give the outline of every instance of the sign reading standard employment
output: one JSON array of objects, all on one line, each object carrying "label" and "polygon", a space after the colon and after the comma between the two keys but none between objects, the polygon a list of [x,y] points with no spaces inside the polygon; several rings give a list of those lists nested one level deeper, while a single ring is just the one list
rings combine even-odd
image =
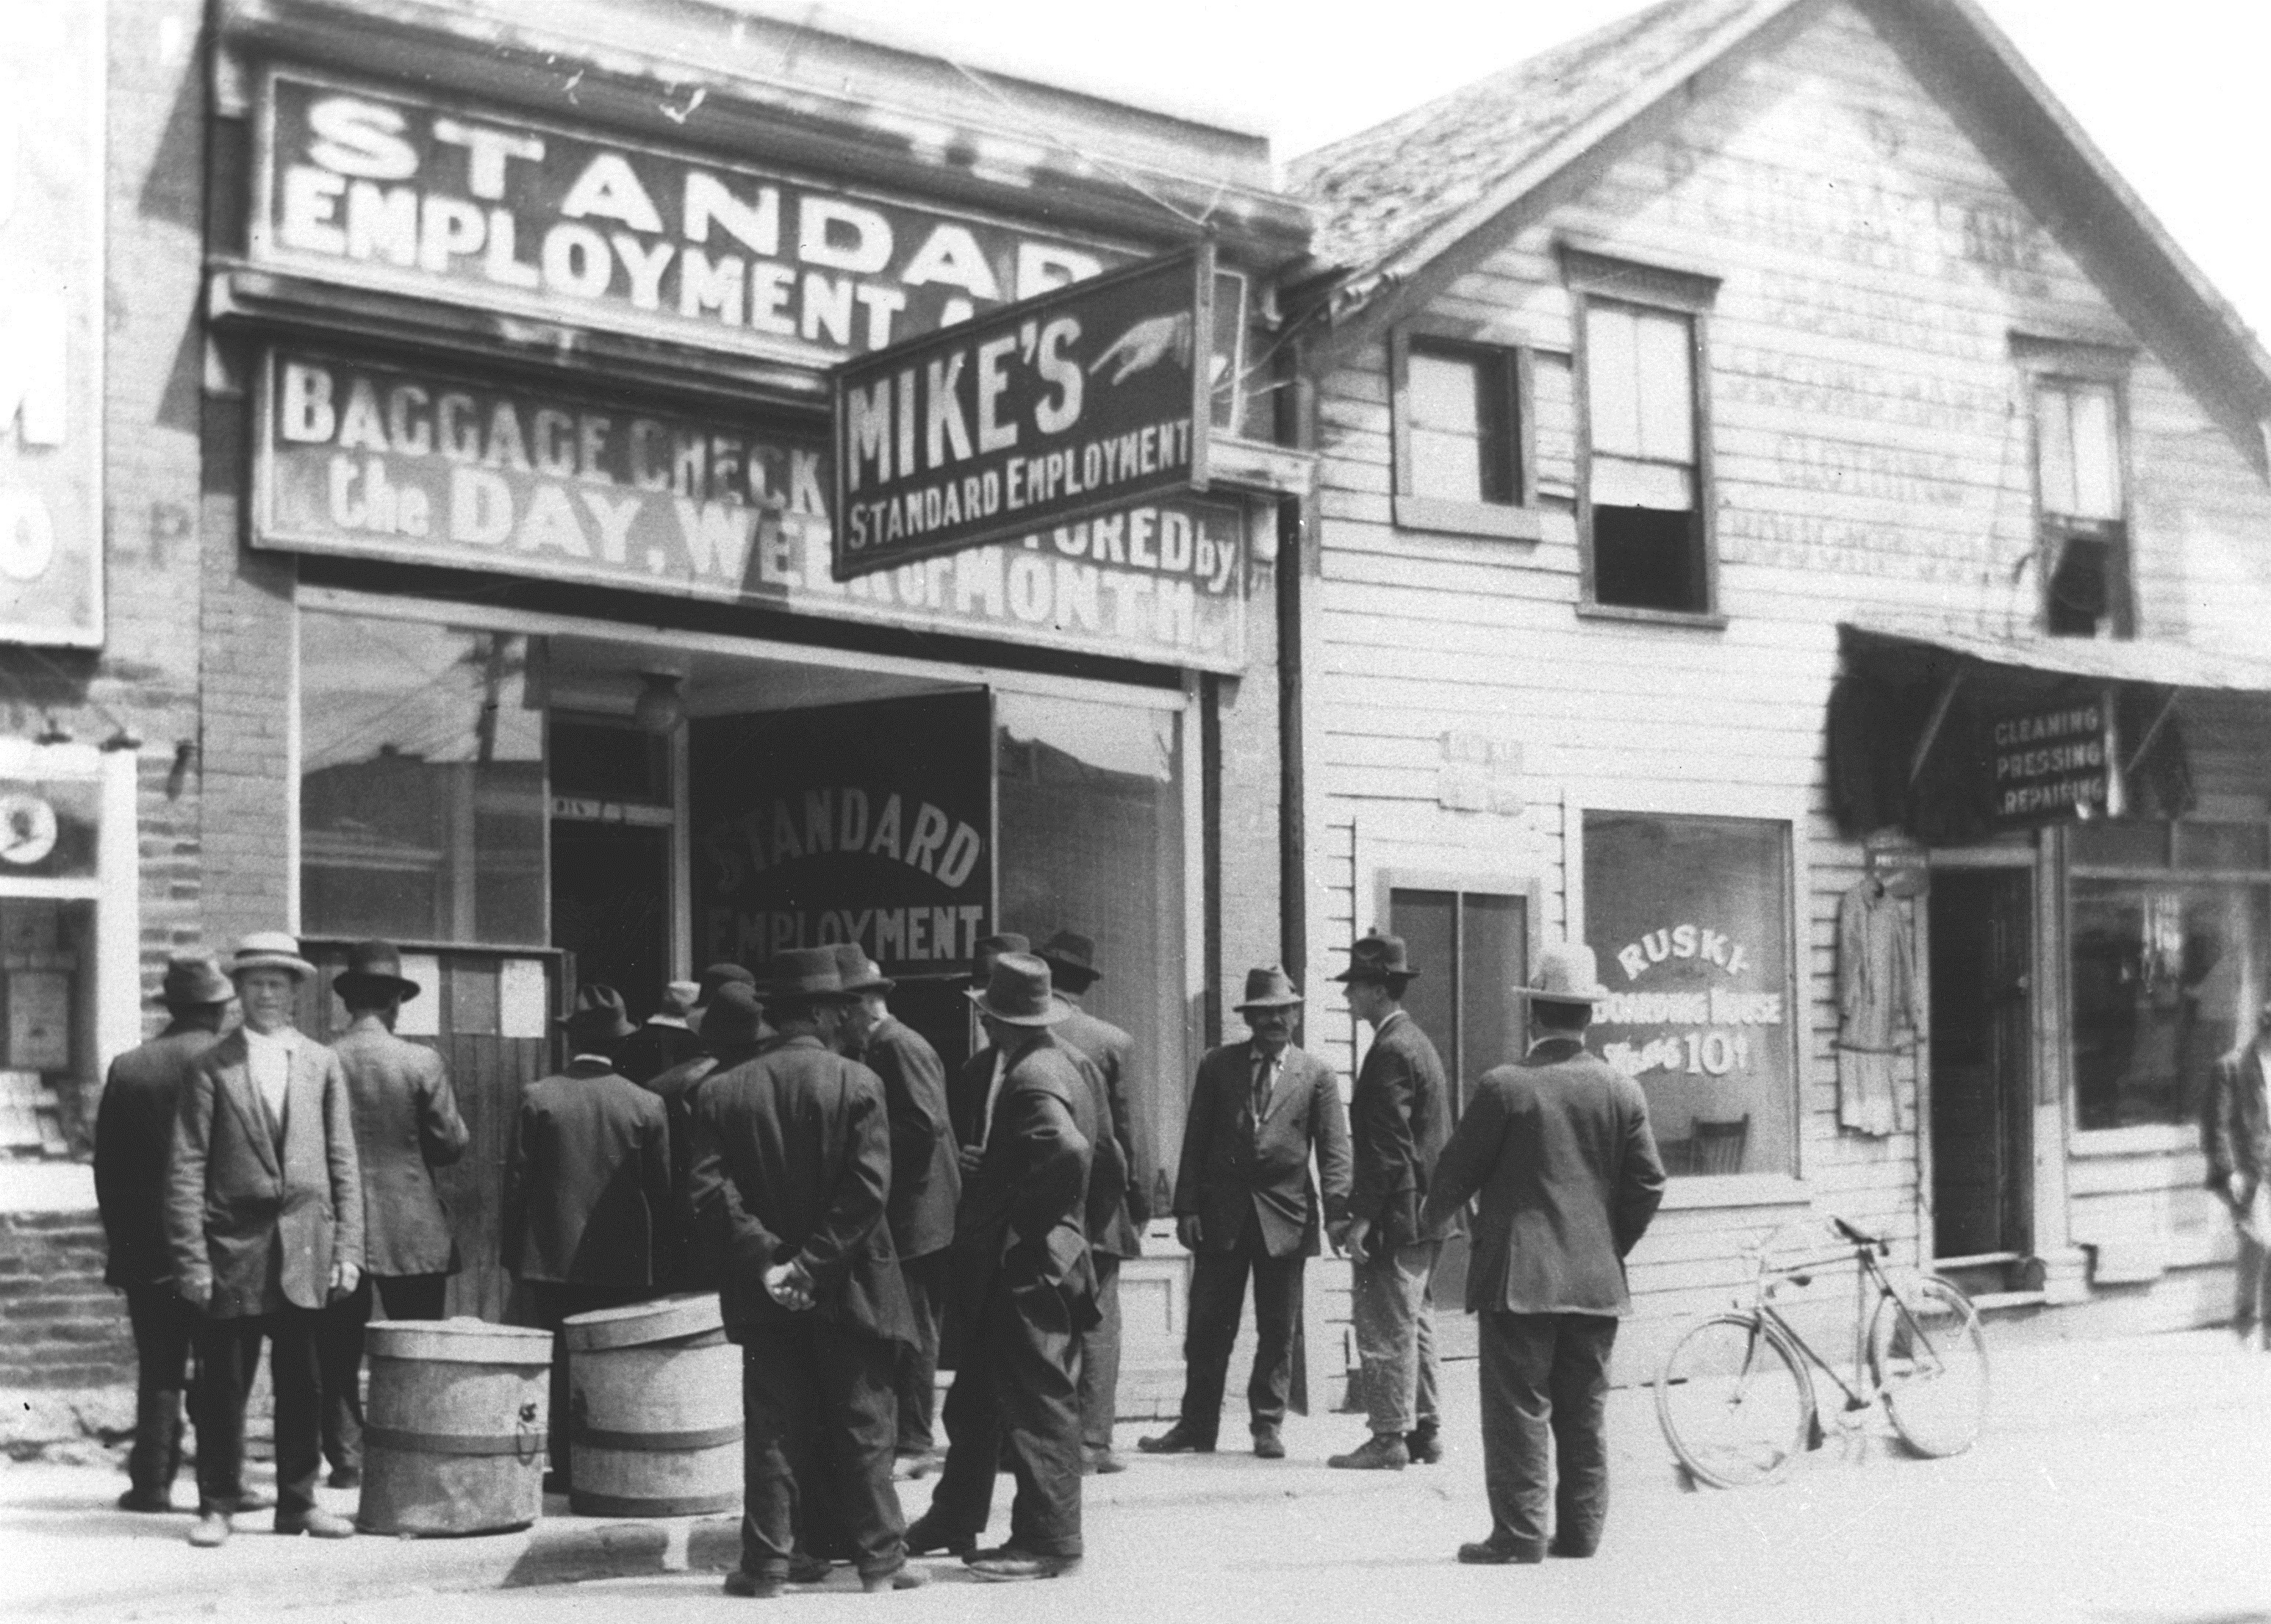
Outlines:
[{"label": "sign reading standard employment", "polygon": [[1052,525],[1133,500],[1207,486],[1210,346],[1196,340],[1213,332],[1213,253],[1201,248],[1054,291],[840,366],[835,374],[836,578],[843,580]]}]

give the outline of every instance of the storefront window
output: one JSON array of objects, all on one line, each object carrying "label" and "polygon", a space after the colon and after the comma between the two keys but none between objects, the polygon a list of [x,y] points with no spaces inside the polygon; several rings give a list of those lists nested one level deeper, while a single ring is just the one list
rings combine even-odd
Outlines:
[{"label": "storefront window", "polygon": [[1125,1028],[1136,1039],[1137,1074],[1128,1096],[1145,1170],[1160,1168],[1180,1127],[1184,1054],[1184,885],[1178,715],[1161,711],[1006,692],[996,695],[1001,928],[1026,935],[1038,944],[1061,928],[1091,937],[1102,974],[1083,1002],[1091,1011]]},{"label": "storefront window", "polygon": [[1611,995],[1592,1032],[1598,1053],[1642,1084],[1667,1170],[1676,1174],[1789,1173],[1795,1171],[1793,1126],[1797,1063],[1789,953],[1789,824],[1777,821],[1588,811],[1583,822],[1586,934]]},{"label": "storefront window", "polygon": [[527,639],[513,635],[322,613],[300,615],[301,863],[302,929],[308,934],[450,943],[541,944],[547,940],[544,879],[545,815],[542,715],[526,705]]}]

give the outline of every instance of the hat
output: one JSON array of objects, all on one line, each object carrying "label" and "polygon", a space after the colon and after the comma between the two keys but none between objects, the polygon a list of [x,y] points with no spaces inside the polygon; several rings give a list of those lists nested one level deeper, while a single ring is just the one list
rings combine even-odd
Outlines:
[{"label": "hat", "polygon": [[693,981],[672,981],[666,985],[658,1012],[659,1016],[682,1019],[701,996],[702,989],[699,983]]},{"label": "hat", "polygon": [[301,955],[298,940],[287,932],[273,931],[250,933],[238,942],[227,972],[233,979],[254,969],[270,968],[284,970],[302,980],[315,976],[316,968]]},{"label": "hat", "polygon": [[740,964],[730,961],[719,961],[701,971],[695,1007],[707,1007],[722,986],[737,983],[755,987],[756,979],[753,972]]},{"label": "hat", "polygon": [[209,954],[178,955],[169,959],[159,995],[159,1002],[170,1008],[176,1009],[227,1003],[236,996],[235,987]]},{"label": "hat", "polygon": [[713,1051],[752,1045],[761,1040],[770,1031],[763,1022],[755,988],[748,983],[729,982],[719,989],[704,1020],[702,1034],[704,1045]]},{"label": "hat", "polygon": [[572,1012],[561,1022],[573,1045],[618,1039],[631,1035],[637,1030],[628,1019],[622,998],[615,989],[602,983],[590,983],[578,988]]},{"label": "hat", "polygon": [[[1020,933],[1001,933],[979,938],[973,947],[973,963],[1010,953],[1026,954],[1031,950],[1030,938]],[[974,972],[970,979],[974,988],[981,982],[981,977]]]},{"label": "hat", "polygon": [[398,995],[406,1002],[419,995],[421,984],[402,976],[399,951],[391,943],[376,939],[354,944],[349,950],[346,968],[332,979],[332,987],[345,1002],[356,992],[368,989],[383,996]]},{"label": "hat", "polygon": [[770,977],[756,992],[760,1003],[766,1005],[845,1002],[847,998],[834,949],[828,947],[788,950],[775,956],[769,965]]},{"label": "hat", "polygon": [[1419,974],[1417,969],[1409,964],[1405,942],[1400,937],[1375,932],[1358,940],[1349,950],[1352,959],[1347,971],[1331,979],[1337,982],[1378,982],[1398,977],[1408,978]]},{"label": "hat", "polygon": [[1528,984],[1517,985],[1509,989],[1515,997],[1546,1002],[1597,1005],[1610,995],[1607,988],[1599,983],[1595,951],[1589,944],[1567,942],[1550,945],[1542,950],[1536,970]]},{"label": "hat", "polygon": [[983,1014],[1012,1026],[1050,1026],[1070,1017],[1072,1009],[1054,995],[1048,964],[1029,953],[1006,952],[997,957],[985,989],[971,989],[965,995]]},{"label": "hat", "polygon": [[1305,1000],[1281,966],[1251,968],[1247,974],[1245,998],[1233,1007],[1240,1011],[1253,1009],[1288,1008],[1301,1005]]},{"label": "hat", "polygon": [[848,994],[891,991],[896,983],[883,975],[879,966],[868,958],[857,942],[837,943],[831,947],[844,989]]},{"label": "hat", "polygon": [[1067,984],[1068,990],[1076,990],[1101,979],[1102,972],[1094,966],[1094,943],[1091,938],[1068,930],[1060,930],[1038,950],[1035,955],[1048,963],[1059,980]]}]

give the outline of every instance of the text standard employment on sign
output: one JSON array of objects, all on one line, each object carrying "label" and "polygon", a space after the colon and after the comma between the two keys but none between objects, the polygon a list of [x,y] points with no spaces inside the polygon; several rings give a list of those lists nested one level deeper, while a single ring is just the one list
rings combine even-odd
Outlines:
[{"label": "text standard employment on sign", "polygon": [[837,577],[847,579],[1165,491],[1205,488],[1212,321],[1212,252],[1202,248],[1044,294],[838,368],[836,391]]}]

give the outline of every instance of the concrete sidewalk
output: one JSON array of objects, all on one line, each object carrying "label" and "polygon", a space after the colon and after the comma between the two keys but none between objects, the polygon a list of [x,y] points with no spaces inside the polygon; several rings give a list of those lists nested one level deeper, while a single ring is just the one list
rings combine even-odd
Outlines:
[{"label": "concrete sidewalk", "polygon": [[[138,1516],[110,1509],[123,1480],[114,1471],[32,1464],[0,1467],[0,1561],[11,1616],[145,1618],[194,1612],[240,1616],[255,1609],[335,1605],[422,1593],[462,1593],[610,1577],[722,1572],[737,1564],[739,1524],[732,1516],[629,1522],[566,1516],[564,1500],[532,1529],[513,1535],[416,1541],[368,1537],[331,1545],[270,1536],[264,1513],[246,1516],[240,1535],[218,1552],[193,1551],[183,1541],[190,1516]],[[2271,1412],[2271,1355],[2243,1356],[2225,1332],[2201,1331],[2145,1338],[1995,1346],[1991,1442],[2023,1453],[2030,1436],[2141,1430],[2229,1411],[2235,1423],[2258,1427]],[[1121,1429],[1128,1471],[1088,1481],[1087,1517],[1092,1547],[1110,1542],[1114,1523],[1166,1508],[1283,1506],[1290,1499],[1360,1503],[1378,1497],[1382,1513],[1415,1493],[1481,1510],[1474,1365],[1456,1362],[1446,1368],[1447,1463],[1400,1473],[1342,1473],[1323,1467],[1323,1456],[1360,1441],[1362,1425],[1353,1416],[1292,1417],[1286,1429],[1289,1460],[1262,1464],[1234,1446],[1212,1456],[1143,1457],[1132,1448],[1142,1423]],[[1612,1468],[1621,1504],[1682,1492],[1684,1486],[1657,1427],[1649,1390],[1622,1389],[1611,1397]],[[1888,1448],[1873,1432],[1798,1463],[1798,1473],[1846,1471],[1854,1455]],[[903,1485],[910,1516],[927,1505],[928,1484]],[[328,1508],[352,1512],[353,1493],[324,1490]],[[1234,1415],[1225,1431],[1225,1446],[1243,1442]],[[1007,1510],[1007,1487],[997,1494],[997,1516]]]}]

